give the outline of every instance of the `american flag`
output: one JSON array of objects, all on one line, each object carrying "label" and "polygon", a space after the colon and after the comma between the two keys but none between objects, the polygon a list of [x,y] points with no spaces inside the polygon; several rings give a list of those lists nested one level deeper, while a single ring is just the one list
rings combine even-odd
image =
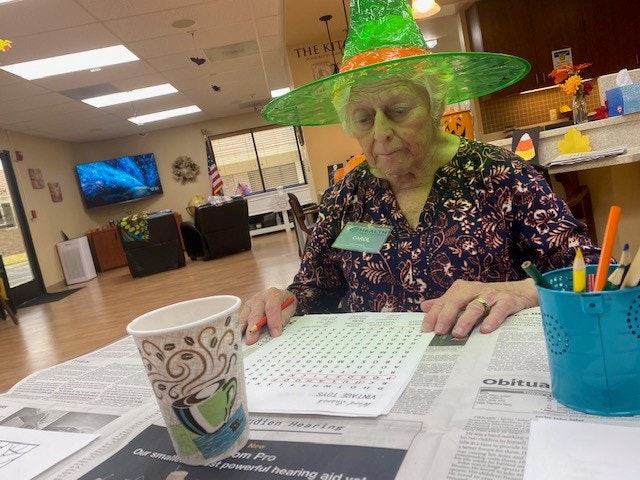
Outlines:
[{"label": "american flag", "polygon": [[211,190],[211,195],[223,195],[223,181],[216,164],[214,155],[210,140],[205,138],[205,143],[207,155],[207,160]]}]

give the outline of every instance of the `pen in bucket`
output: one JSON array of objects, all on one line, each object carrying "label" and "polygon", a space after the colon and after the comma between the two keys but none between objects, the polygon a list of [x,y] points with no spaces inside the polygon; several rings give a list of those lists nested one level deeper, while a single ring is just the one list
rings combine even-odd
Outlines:
[{"label": "pen in bucket", "polygon": [[602,291],[606,284],[613,247],[616,234],[621,213],[621,207],[615,205],[610,207],[609,215],[605,229],[604,237],[601,250],[601,253],[596,272],[595,283],[593,291]]},{"label": "pen in bucket", "polygon": [[533,265],[531,261],[524,261],[521,266],[526,273],[531,277],[538,286],[549,289],[553,289],[553,287],[542,275],[537,268]]},{"label": "pen in bucket", "polygon": [[630,265],[628,270],[625,275],[620,288],[628,288],[637,286],[640,281],[640,249],[639,249]]},{"label": "pen in bucket", "polygon": [[576,253],[573,265],[573,291],[578,293],[586,291],[586,285],[587,281],[586,268],[582,251],[580,247],[576,248]]},{"label": "pen in bucket", "polygon": [[631,260],[630,245],[627,243],[625,243],[623,248],[622,255],[621,253],[619,264],[624,265],[625,265],[625,274],[628,269],[632,259]]},{"label": "pen in bucket", "polygon": [[[638,288],[607,292],[576,294],[571,292],[571,268],[561,268],[544,274],[545,278],[554,286],[554,290],[538,287],[541,314],[547,350],[552,394],[561,403],[570,408],[595,415],[626,416],[640,414],[640,349],[637,344],[640,331],[640,313],[638,309]],[[586,266],[588,274],[596,270],[597,264]]]},{"label": "pen in bucket", "polygon": [[630,261],[629,244],[625,244],[620,259],[618,266],[610,275],[605,285],[604,290],[614,290],[619,289],[625,274],[628,269]]}]

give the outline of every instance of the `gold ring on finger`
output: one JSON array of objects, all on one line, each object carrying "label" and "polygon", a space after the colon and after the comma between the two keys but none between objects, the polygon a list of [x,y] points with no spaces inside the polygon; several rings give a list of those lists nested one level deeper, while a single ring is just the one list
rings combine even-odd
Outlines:
[{"label": "gold ring on finger", "polygon": [[490,306],[486,299],[485,300],[482,296],[478,296],[473,300],[479,302],[483,307],[484,311],[483,312],[483,316],[487,316],[490,311]]}]

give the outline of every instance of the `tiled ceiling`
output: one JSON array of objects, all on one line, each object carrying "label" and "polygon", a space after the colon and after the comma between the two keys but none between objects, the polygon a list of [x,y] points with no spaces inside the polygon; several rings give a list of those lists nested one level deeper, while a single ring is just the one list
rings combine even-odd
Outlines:
[{"label": "tiled ceiling", "polygon": [[[299,45],[326,35],[326,25],[318,20],[321,15],[332,14],[336,20],[331,28],[346,28],[343,0],[20,0],[0,6],[0,39],[9,39],[14,44],[10,50],[0,53],[0,66],[52,56],[122,44],[139,57],[139,61],[108,67],[96,72],[79,72],[28,81],[0,69],[0,129],[77,142],[102,140],[221,118],[259,110],[270,95],[270,90],[290,85],[286,59],[286,45]],[[180,91],[171,95],[98,109],[78,101],[86,96],[131,90],[161,83],[170,83]],[[127,121],[128,117],[192,105],[202,108],[202,112],[139,126]],[[442,0],[443,14],[451,14],[453,6],[466,2]],[[195,20],[192,26],[176,29],[174,22],[187,19]],[[190,57],[206,58],[206,62],[198,66]]]}]

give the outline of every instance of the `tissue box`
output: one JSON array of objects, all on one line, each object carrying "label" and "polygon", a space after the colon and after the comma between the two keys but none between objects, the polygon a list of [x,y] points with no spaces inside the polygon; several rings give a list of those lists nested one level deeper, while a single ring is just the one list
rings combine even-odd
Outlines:
[{"label": "tissue box", "polygon": [[606,91],[606,96],[608,107],[608,113],[609,117],[638,112],[640,112],[640,83],[635,83],[633,84],[614,88]]}]

